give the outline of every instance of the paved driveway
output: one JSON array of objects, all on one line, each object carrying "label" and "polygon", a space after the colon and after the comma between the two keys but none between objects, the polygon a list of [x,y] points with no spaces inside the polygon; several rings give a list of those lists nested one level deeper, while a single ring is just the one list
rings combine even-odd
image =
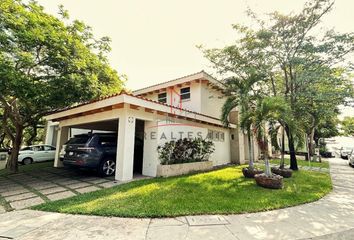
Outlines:
[{"label": "paved driveway", "polygon": [[328,195],[317,202],[289,208],[259,213],[234,215],[192,216],[158,219],[138,219],[73,215],[26,210],[8,212],[0,215],[0,236],[24,240],[34,239],[39,240],[49,239],[53,240],[66,239],[122,239],[151,239],[155,240],[164,239],[172,240],[187,239],[215,239],[232,240],[243,239],[247,240],[254,239],[353,239],[354,217],[354,170],[347,165],[347,161],[339,159],[331,159],[331,173],[335,189]]},{"label": "paved driveway", "polygon": [[7,176],[0,176],[0,212],[16,209],[17,210],[25,208],[49,201],[57,200],[77,195],[78,194],[94,191],[104,188],[111,187],[117,184],[112,178],[99,178],[92,172],[77,171],[68,169],[48,167],[36,170]]}]

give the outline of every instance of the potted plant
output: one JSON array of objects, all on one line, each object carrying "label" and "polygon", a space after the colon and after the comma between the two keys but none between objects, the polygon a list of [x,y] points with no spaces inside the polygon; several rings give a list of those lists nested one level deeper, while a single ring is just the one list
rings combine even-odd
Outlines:
[{"label": "potted plant", "polygon": [[245,119],[252,123],[253,129],[255,135],[260,149],[264,158],[265,164],[265,172],[260,174],[255,174],[255,180],[258,185],[266,188],[277,189],[281,189],[283,186],[283,177],[279,175],[272,173],[269,162],[268,139],[268,122],[272,120],[279,119],[279,116],[282,111],[282,109],[286,107],[284,102],[281,98],[275,97],[267,97],[259,100],[258,99],[257,106],[246,114],[242,114],[241,119]]},{"label": "potted plant", "polygon": [[285,144],[285,131],[283,126],[279,126],[281,127],[281,137],[282,135],[281,144],[281,156],[280,163],[279,167],[272,167],[271,170],[272,172],[285,178],[290,178],[292,175],[292,170],[288,168],[285,168],[285,163],[284,159],[285,147],[284,142]]},{"label": "potted plant", "polygon": [[264,157],[265,165],[265,172],[260,174],[256,174],[255,176],[255,180],[257,184],[258,185],[267,188],[275,189],[279,189],[283,188],[283,177],[279,175],[272,173],[269,163],[268,148],[268,142],[266,134],[265,136],[258,140],[259,145]]},{"label": "potted plant", "polygon": [[254,178],[256,174],[260,174],[264,172],[263,170],[255,167],[254,164],[254,154],[252,140],[251,126],[251,122],[245,120],[240,123],[242,129],[247,129],[248,144],[249,158],[249,163],[248,167],[246,167],[242,168],[242,172],[245,178]]}]

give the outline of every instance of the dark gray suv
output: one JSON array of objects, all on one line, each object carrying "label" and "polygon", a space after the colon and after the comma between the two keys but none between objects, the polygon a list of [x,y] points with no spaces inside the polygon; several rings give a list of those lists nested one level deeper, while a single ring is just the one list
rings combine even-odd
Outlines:
[{"label": "dark gray suv", "polygon": [[76,135],[67,142],[65,149],[65,154],[63,160],[63,164],[66,166],[81,168],[97,169],[99,175],[104,177],[114,175],[116,168],[117,137],[117,133],[95,133],[93,134],[84,134]]}]

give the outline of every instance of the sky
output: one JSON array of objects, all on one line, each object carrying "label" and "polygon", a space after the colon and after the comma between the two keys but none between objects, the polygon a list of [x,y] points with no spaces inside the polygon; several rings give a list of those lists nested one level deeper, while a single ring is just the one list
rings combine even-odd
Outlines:
[{"label": "sky", "polygon": [[[40,4],[44,6],[46,11],[55,15],[58,13],[58,7],[61,3],[68,12],[71,18],[84,21],[87,25],[91,26],[96,37],[109,36],[112,41],[111,45],[112,49],[109,58],[112,67],[117,70],[119,74],[125,74],[128,78],[126,84],[127,88],[133,90],[180,77],[203,70],[212,72],[211,65],[196,46],[201,44],[207,48],[224,46],[232,42],[236,35],[231,25],[236,23],[249,24],[250,22],[245,13],[248,7],[260,15],[275,11],[284,13],[297,12],[301,10],[305,1],[300,0],[156,0],[57,0],[38,0]],[[333,28],[340,32],[354,32],[354,16],[351,11],[354,7],[354,1],[346,0],[336,0],[333,11],[324,17],[322,25],[326,28]],[[354,115],[354,110],[346,109],[349,115]]]}]

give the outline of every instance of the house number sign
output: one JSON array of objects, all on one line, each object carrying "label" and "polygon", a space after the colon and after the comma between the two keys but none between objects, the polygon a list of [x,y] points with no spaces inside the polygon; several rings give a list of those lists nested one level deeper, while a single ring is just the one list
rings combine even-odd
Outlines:
[{"label": "house number sign", "polygon": [[128,121],[129,123],[133,123],[134,121],[134,117],[128,117]]}]

